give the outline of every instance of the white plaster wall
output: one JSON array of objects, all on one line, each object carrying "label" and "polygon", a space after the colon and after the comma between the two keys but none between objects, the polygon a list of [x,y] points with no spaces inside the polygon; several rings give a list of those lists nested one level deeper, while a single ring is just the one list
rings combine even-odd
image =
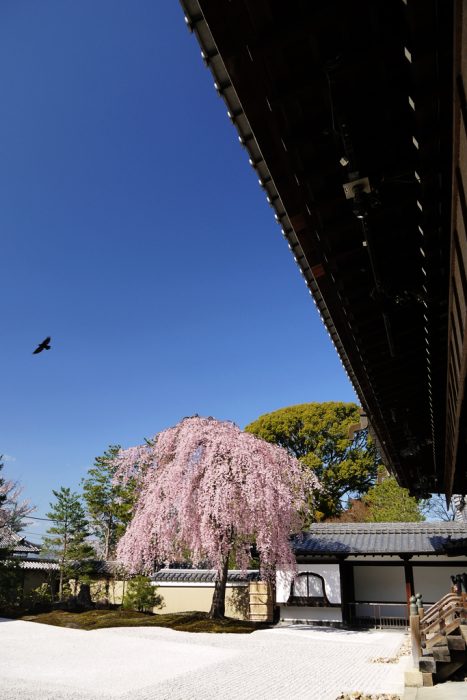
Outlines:
[{"label": "white plaster wall", "polygon": [[290,588],[293,578],[292,574],[281,571],[277,571],[276,576],[276,602],[280,604],[281,603],[286,603],[289,597],[290,593]]},{"label": "white plaster wall", "polygon": [[[298,572],[309,572],[318,574],[324,578],[326,594],[330,603],[341,604],[341,598],[340,583],[339,564],[300,564],[297,566]],[[276,578],[276,599],[277,603],[286,603],[290,594],[290,587],[292,582],[293,576],[282,572],[278,572]],[[311,609],[316,610],[316,608]]]},{"label": "white plaster wall", "polygon": [[298,620],[302,621],[331,622],[342,622],[342,613],[341,608],[323,608],[315,607],[293,606],[281,606],[280,613],[280,619],[284,621],[293,621]]},{"label": "white plaster wall", "polygon": [[421,567],[413,566],[415,592],[421,592],[425,604],[430,604],[436,602],[443,596],[450,592],[451,587],[451,583],[450,575],[467,573],[467,568],[455,566],[451,567],[439,567],[434,566],[426,567]]},{"label": "white plaster wall", "polygon": [[355,600],[372,602],[397,601],[404,602],[406,599],[404,569],[403,565],[395,567],[385,567],[376,565],[374,566],[354,566]]}]

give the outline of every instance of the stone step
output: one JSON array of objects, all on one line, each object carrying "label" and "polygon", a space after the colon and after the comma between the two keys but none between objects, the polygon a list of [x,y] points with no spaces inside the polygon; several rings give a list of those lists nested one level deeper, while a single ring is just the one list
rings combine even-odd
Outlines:
[{"label": "stone step", "polygon": [[447,635],[446,640],[447,644],[450,650],[461,650],[459,651],[465,650],[466,643],[462,635]]},{"label": "stone step", "polygon": [[446,681],[460,668],[467,662],[467,655],[465,650],[455,650],[449,651],[447,646],[445,649],[438,647],[433,650],[433,656],[424,656],[419,661],[419,669],[422,673],[424,686],[433,683]]},{"label": "stone step", "polygon": [[450,662],[451,660],[450,648],[446,645],[444,646],[438,646],[434,647],[432,651],[433,659],[438,662]]},{"label": "stone step", "polygon": [[426,672],[427,673],[436,673],[437,668],[436,667],[436,662],[432,655],[428,656],[423,656],[419,661],[419,669],[422,673]]}]

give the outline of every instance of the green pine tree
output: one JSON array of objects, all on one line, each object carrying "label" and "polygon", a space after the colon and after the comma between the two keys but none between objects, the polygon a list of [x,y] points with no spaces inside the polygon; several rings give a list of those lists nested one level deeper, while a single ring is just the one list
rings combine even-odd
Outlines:
[{"label": "green pine tree", "polygon": [[124,598],[123,605],[124,609],[136,610],[140,612],[151,612],[154,607],[163,607],[163,599],[158,593],[156,587],[152,585],[150,579],[144,575],[139,575],[130,580],[127,592]]},{"label": "green pine tree", "polygon": [[61,487],[59,491],[52,490],[56,501],[50,504],[51,510],[47,513],[47,517],[56,523],[46,531],[50,536],[45,538],[43,544],[43,552],[57,558],[60,567],[59,588],[59,600],[63,599],[64,585],[65,581],[71,578],[77,579],[89,572],[89,560],[95,557],[94,549],[87,540],[89,536],[88,525],[79,494],[73,492],[68,488]]},{"label": "green pine tree", "polygon": [[130,480],[126,485],[115,484],[113,480],[116,467],[113,461],[120,449],[120,445],[110,445],[103,455],[96,457],[93,468],[89,469],[87,478],[83,479],[83,496],[86,503],[90,526],[99,543],[103,558],[107,560],[115,555],[115,548],[118,541],[123,534],[131,518],[136,498],[134,481]]},{"label": "green pine tree", "polygon": [[416,498],[410,496],[409,491],[398,484],[395,477],[384,474],[385,469],[379,469],[379,475],[378,482],[363,496],[362,501],[368,509],[365,518],[366,522],[420,522],[425,520],[424,516],[421,511],[422,504],[418,502]]}]

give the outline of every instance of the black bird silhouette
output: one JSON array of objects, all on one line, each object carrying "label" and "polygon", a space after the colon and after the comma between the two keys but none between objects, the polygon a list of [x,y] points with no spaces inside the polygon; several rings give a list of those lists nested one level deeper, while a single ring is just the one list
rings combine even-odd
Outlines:
[{"label": "black bird silhouette", "polygon": [[33,352],[33,354],[37,354],[43,351],[44,350],[49,350],[51,349],[50,340],[51,342],[51,337],[47,337],[41,342]]}]

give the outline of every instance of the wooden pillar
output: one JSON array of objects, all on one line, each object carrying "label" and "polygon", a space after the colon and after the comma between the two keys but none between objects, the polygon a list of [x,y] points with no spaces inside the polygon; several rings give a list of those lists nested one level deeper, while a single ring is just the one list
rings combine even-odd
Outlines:
[{"label": "wooden pillar", "polygon": [[404,568],[405,586],[407,605],[409,610],[410,602],[410,597],[415,594],[414,586],[413,567],[410,561],[412,555],[400,555],[404,562]]},{"label": "wooden pillar", "polygon": [[418,669],[420,659],[422,655],[421,641],[420,628],[420,617],[417,615],[410,615],[410,621],[411,643],[412,655],[413,663],[414,667]]},{"label": "wooden pillar", "polygon": [[351,621],[351,612],[349,603],[353,603],[355,598],[354,593],[354,586],[353,565],[345,560],[344,556],[339,559],[339,567],[340,585],[341,599],[342,617],[343,623],[349,625]]}]

